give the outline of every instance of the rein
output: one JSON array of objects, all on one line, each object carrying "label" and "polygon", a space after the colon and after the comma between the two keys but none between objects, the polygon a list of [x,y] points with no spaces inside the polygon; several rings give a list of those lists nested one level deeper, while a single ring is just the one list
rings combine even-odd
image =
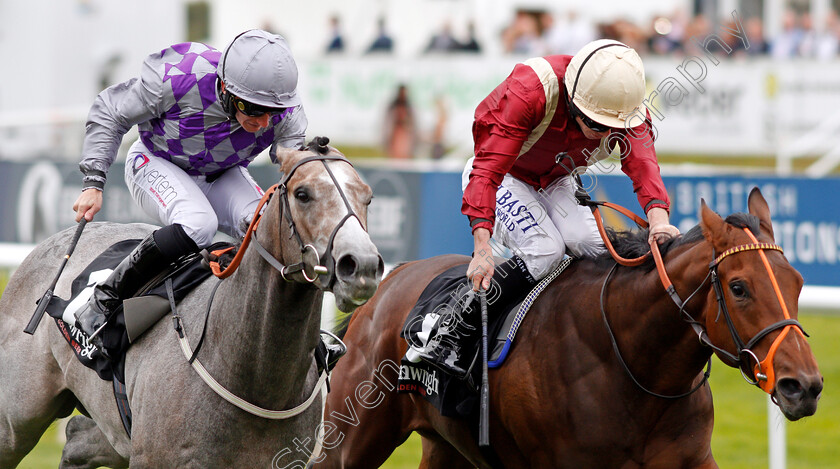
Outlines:
[{"label": "rein", "polygon": [[[321,275],[328,275],[328,279],[320,285],[326,289],[332,286],[336,280],[335,271],[335,261],[332,255],[332,247],[338,231],[348,219],[355,218],[364,226],[350,204],[340,185],[326,162],[332,160],[342,161],[352,165],[345,157],[336,155],[320,155],[300,159],[280,181],[266,190],[258,205],[240,246],[233,259],[227,267],[222,269],[217,259],[209,262],[213,274],[222,279],[229,277],[239,266],[244,255],[252,240],[260,256],[280,273],[284,280],[289,281],[288,275],[300,273],[309,284],[317,281]],[[299,167],[313,161],[321,161],[339,193],[347,211],[343,218],[337,223],[330,236],[324,255],[320,255],[312,244],[304,243],[299,234],[291,214],[287,186],[288,182]],[[279,207],[281,218],[287,221],[291,232],[290,236],[294,236],[300,246],[301,262],[288,266],[284,265],[258,242],[256,231],[262,218],[263,209],[276,192],[282,198]],[[308,250],[312,252],[315,258],[311,275],[307,273],[305,257]],[[211,253],[217,257],[234,248],[228,248]],[[321,263],[322,258],[325,262]]]},{"label": "rein", "polygon": [[[694,330],[700,342],[731,360],[739,369],[747,382],[760,388],[768,394],[772,394],[775,384],[773,361],[776,351],[791,329],[795,327],[800,334],[807,336],[799,321],[791,318],[774,274],[764,251],[769,250],[784,251],[776,244],[759,242],[749,229],[743,228],[752,243],[732,247],[714,258],[709,265],[709,272],[701,284],[683,301],[675,289],[667,273],[657,241],[650,241],[651,251],[637,258],[626,259],[617,254],[608,237],[598,207],[602,206],[613,209],[631,218],[642,228],[648,227],[648,223],[625,208],[608,202],[591,201],[584,191],[579,190],[577,196],[580,203],[590,207],[594,215],[599,232],[608,250],[617,263],[610,271],[605,278],[601,293],[601,312],[609,333],[612,344],[619,361],[634,383],[644,391],[657,397],[674,399],[687,396],[699,389],[707,380],[710,374],[711,362],[710,358],[702,381],[688,392],[673,396],[660,395],[647,389],[639,383],[627,366],[621,355],[613,333],[607,320],[605,309],[605,292],[608,281],[618,264],[626,266],[639,266],[652,255],[662,284],[669,296],[678,308],[684,319]],[[724,259],[731,255],[750,251],[758,251],[772,284],[785,318],[766,327],[745,343],[736,328],[727,307],[717,268]],[[691,317],[685,310],[685,305],[703,286],[709,278],[715,293],[718,306],[718,318],[722,313],[733,341],[737,348],[737,354],[733,354],[712,343],[703,325]],[[761,362],[751,349],[767,335],[779,329],[783,329],[781,334],[774,340],[765,359]],[[744,365],[749,366],[750,357],[756,364],[752,370],[753,378],[749,377],[744,369]]]},{"label": "rein", "polygon": [[[209,388],[226,401],[242,410],[259,417],[272,420],[278,420],[287,419],[298,415],[308,409],[320,393],[324,402],[327,391],[326,385],[329,374],[327,370],[322,371],[317,382],[308,398],[300,404],[292,408],[283,410],[269,410],[251,403],[233,394],[215,379],[196,357],[199,348],[202,341],[199,341],[199,345],[193,352],[181,322],[181,316],[177,312],[171,277],[166,282],[166,288],[176,332],[178,333],[180,347],[188,362]],[[214,287],[210,300],[210,305],[216,291]],[[208,314],[210,309],[208,303]]]},{"label": "rein", "polygon": [[[344,156],[319,155],[300,159],[278,183],[266,190],[257,207],[239,249],[230,263],[225,269],[221,268],[217,257],[234,248],[228,248],[211,253],[210,268],[214,275],[223,280],[233,274],[240,265],[245,252],[252,241],[258,252],[265,261],[280,273],[284,281],[290,281],[287,275],[301,273],[306,282],[313,283],[322,275],[329,275],[327,282],[322,282],[321,286],[326,289],[330,288],[335,281],[335,262],[331,252],[336,234],[348,219],[355,217],[364,226],[356,214],[327,163],[330,160],[343,161],[352,165]],[[313,161],[321,161],[339,193],[348,211],[336,225],[330,236],[325,255],[321,257],[313,245],[304,243],[299,234],[291,214],[287,185],[289,180],[299,167]],[[249,413],[262,418],[276,420],[290,418],[300,414],[310,407],[318,395],[322,395],[322,405],[325,404],[328,385],[329,370],[325,367],[311,393],[305,401],[294,408],[282,410],[269,410],[251,403],[237,396],[228,390],[211,375],[196,357],[203,342],[207,324],[206,316],[201,337],[195,350],[192,350],[181,322],[181,317],[177,312],[171,280],[169,278],[166,285],[173,317],[174,327],[178,335],[181,349],[188,362],[209,388],[227,402]],[[301,251],[301,262],[290,266],[284,265],[257,241],[256,231],[262,218],[262,210],[276,192],[281,199],[279,206],[281,218],[288,222],[291,233],[297,240]],[[312,250],[316,259],[311,276],[307,274],[305,257],[307,250]],[[210,311],[216,290],[221,283],[221,280],[214,287],[208,302],[207,317]],[[322,257],[326,262],[321,265]]]}]

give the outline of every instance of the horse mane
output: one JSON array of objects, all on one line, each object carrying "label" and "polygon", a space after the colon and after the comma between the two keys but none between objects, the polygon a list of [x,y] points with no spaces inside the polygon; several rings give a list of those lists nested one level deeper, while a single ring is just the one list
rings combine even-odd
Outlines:
[{"label": "horse mane", "polygon": [[[607,229],[608,238],[619,255],[624,258],[635,258],[640,257],[651,251],[648,242],[648,229],[618,231]],[[668,240],[660,245],[660,251],[664,257],[671,250],[683,245],[694,244],[704,239],[702,229],[699,224],[693,227],[681,236]],[[739,228],[747,228],[757,236],[760,232],[759,220],[756,216],[745,213],[735,213],[726,217],[725,221],[730,224]],[[611,267],[614,261],[610,253],[606,252],[589,258],[599,264]],[[639,267],[649,269],[654,266],[653,258],[649,259]]]}]

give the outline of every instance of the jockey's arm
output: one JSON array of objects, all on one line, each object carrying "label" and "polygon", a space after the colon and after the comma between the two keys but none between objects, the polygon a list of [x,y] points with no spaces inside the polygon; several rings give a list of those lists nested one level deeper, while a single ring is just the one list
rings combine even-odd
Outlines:
[{"label": "jockey's arm", "polygon": [[147,121],[163,114],[163,110],[174,104],[174,97],[164,96],[161,72],[155,65],[158,54],[153,54],[146,60],[140,77],[113,85],[100,92],[90,109],[86,124],[86,130],[82,151],[83,156],[79,166],[84,175],[82,193],[73,205],[77,222],[84,216],[89,222],[102,206],[102,193],[109,168],[116,158],[118,149],[123,137],[134,125]]}]

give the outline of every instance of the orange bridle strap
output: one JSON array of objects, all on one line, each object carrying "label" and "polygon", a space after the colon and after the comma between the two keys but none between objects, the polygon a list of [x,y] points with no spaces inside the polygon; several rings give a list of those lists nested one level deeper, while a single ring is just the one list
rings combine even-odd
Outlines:
[{"label": "orange bridle strap", "polygon": [[602,218],[598,209],[598,205],[602,205],[606,207],[617,211],[630,218],[640,227],[645,228],[649,226],[648,222],[624,207],[608,202],[591,202],[590,206],[596,221],[597,228],[608,251],[617,263],[626,266],[638,266],[642,264],[647,260],[649,255],[653,256],[657,270],[661,281],[666,290],[679,307],[682,307],[682,301],[676,293],[667,273],[656,240],[651,241],[651,252],[644,255],[633,259],[627,259],[620,256],[614,248],[608,236],[604,227]]},{"label": "orange bridle strap", "polygon": [[637,258],[631,259],[627,259],[620,256],[615,250],[609,238],[603,225],[603,221],[597,205],[602,205],[617,211],[634,220],[637,225],[643,228],[648,227],[648,222],[641,218],[631,211],[621,206],[606,202],[599,202],[601,203],[591,205],[590,207],[594,215],[597,227],[605,246],[617,263],[626,266],[638,266],[645,262],[649,258],[647,254]]},{"label": "orange bridle strap", "polygon": [[[221,279],[229,277],[238,267],[250,243],[251,237],[256,230],[260,222],[262,209],[269,200],[278,187],[278,183],[266,190],[258,205],[240,246],[233,259],[227,267],[222,269],[218,261],[210,261],[209,263],[211,270],[215,276]],[[218,256],[228,251],[233,248],[229,248],[218,251],[211,253],[218,257]]]},{"label": "orange bridle strap", "polygon": [[[754,371],[756,377],[763,373],[768,378],[765,380],[759,380],[759,387],[767,393],[772,393],[775,383],[775,376],[773,364],[774,356],[780,345],[791,329],[797,330],[804,339],[804,334],[800,328],[796,328],[792,325],[787,325],[777,337],[772,344],[765,359],[756,365]],[[775,294],[783,313],[785,320],[790,320],[791,317],[781,292],[780,288],[764,251],[768,249],[778,250],[779,252],[783,252],[781,247],[775,244],[759,243],[755,237],[748,229],[744,228],[745,231],[754,244],[749,246],[760,246],[751,249],[757,249],[767,272],[770,278]],[[717,258],[722,259],[726,253],[733,249],[730,249]]]},{"label": "orange bridle strap", "polygon": [[[773,365],[773,360],[780,345],[791,329],[795,329],[804,339],[805,335],[798,322],[792,319],[786,305],[777,281],[764,251],[769,250],[784,251],[779,245],[759,242],[749,229],[742,228],[753,243],[736,246],[726,250],[716,257],[709,266],[710,270],[714,269],[721,261],[730,255],[754,250],[758,251],[769,277],[784,316],[783,321],[770,326],[752,339],[756,342],[775,327],[781,327],[782,331],[772,344],[765,359],[757,363],[753,370],[757,385],[765,392],[772,393],[775,383],[775,375]],[[641,227],[647,227],[648,223],[625,208],[608,202],[589,202],[590,207],[595,217],[597,227],[607,249],[618,264],[626,266],[639,266],[647,260],[648,254],[634,259],[627,259],[620,256],[615,250],[606,233],[597,205],[601,205],[616,210],[633,219]],[[660,280],[666,291],[681,311],[684,307],[684,303],[677,293],[667,273],[657,242],[652,239],[650,253],[654,260]],[[725,352],[711,343],[705,333],[697,323],[692,323],[702,342],[717,350]],[[785,320],[793,324],[783,325]],[[740,356],[734,358],[740,361]],[[744,348],[751,353],[750,349]]]}]

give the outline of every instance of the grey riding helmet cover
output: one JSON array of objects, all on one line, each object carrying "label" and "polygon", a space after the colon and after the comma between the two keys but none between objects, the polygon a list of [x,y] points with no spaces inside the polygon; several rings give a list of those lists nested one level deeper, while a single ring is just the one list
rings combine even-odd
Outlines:
[{"label": "grey riding helmet cover", "polygon": [[226,91],[245,101],[262,107],[279,109],[293,107],[300,104],[300,99],[297,93],[298,69],[289,46],[283,37],[260,30],[249,30],[236,37],[228,46],[223,53],[217,68],[217,74],[225,85]]}]

